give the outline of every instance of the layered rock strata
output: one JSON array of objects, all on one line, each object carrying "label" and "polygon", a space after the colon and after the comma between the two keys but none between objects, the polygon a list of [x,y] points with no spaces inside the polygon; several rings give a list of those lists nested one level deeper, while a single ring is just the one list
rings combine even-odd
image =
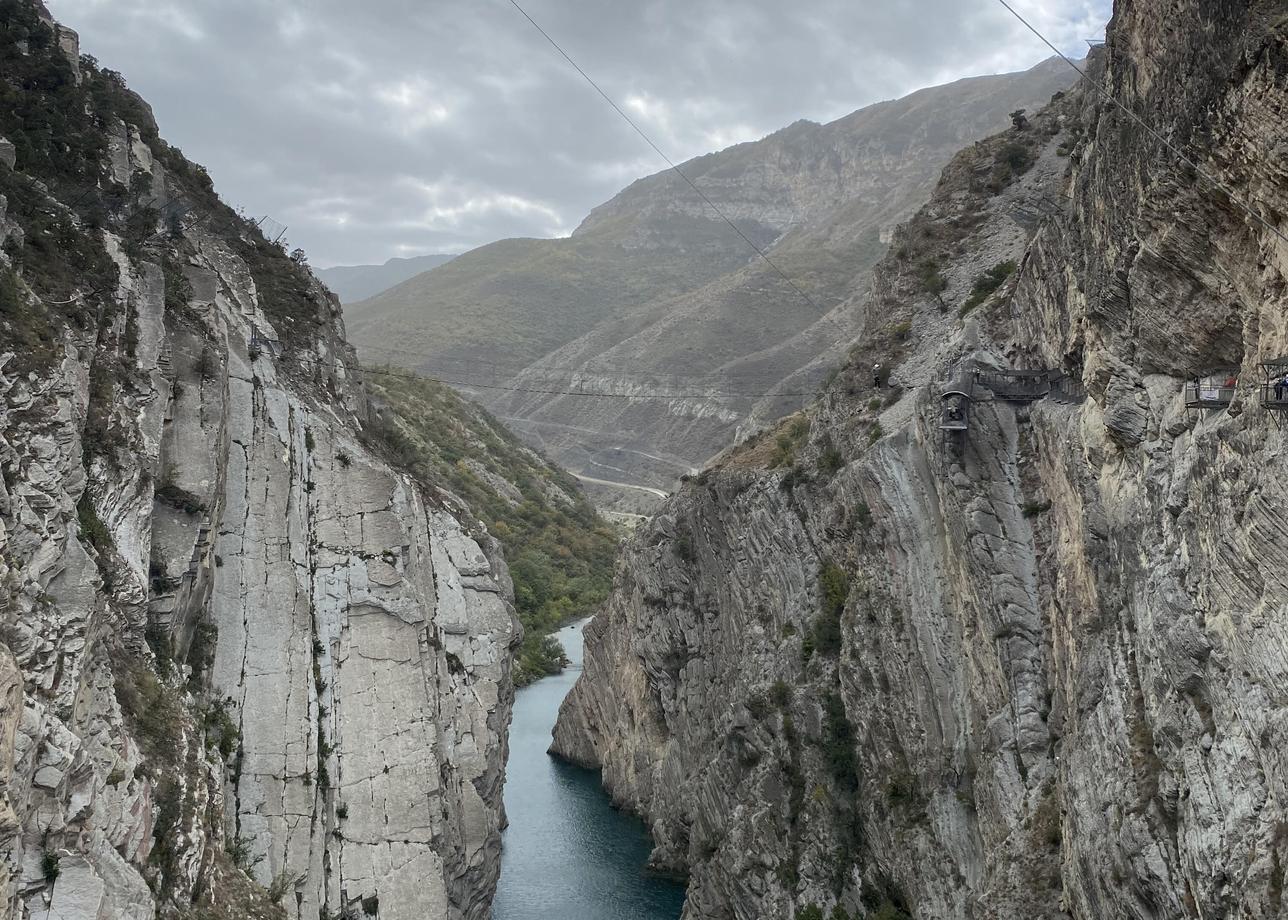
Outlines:
[{"label": "layered rock strata", "polygon": [[[1119,3],[1089,87],[1060,98],[1029,124],[965,151],[947,168],[932,202],[896,234],[867,306],[870,327],[822,400],[766,438],[729,453],[684,489],[628,547],[609,606],[587,631],[586,671],[561,711],[553,750],[599,768],[614,799],[645,817],[656,839],[655,864],[690,876],[686,918],[802,916],[953,918],[1268,918],[1282,915],[1288,847],[1281,687],[1286,685],[1288,590],[1279,551],[1288,505],[1277,485],[1284,436],[1261,388],[1261,363],[1288,352],[1288,176],[1281,150],[1288,99],[1288,21],[1272,3]],[[1213,370],[1239,379],[1228,409],[1186,410],[1183,383]],[[980,370],[965,434],[942,431],[941,392],[972,367]],[[1047,370],[1038,400],[1021,399],[1010,369]],[[1125,112],[1136,113],[1193,162],[1187,165]],[[893,367],[892,387],[874,389],[871,367]]]}]

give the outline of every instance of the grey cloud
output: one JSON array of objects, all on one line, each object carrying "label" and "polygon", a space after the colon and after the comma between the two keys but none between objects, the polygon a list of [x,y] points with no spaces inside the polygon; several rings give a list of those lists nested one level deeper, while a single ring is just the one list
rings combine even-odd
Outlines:
[{"label": "grey cloud", "polygon": [[[505,0],[280,0],[49,0],[55,16],[82,33],[83,48],[123,75],[152,103],[165,137],[210,169],[229,203],[290,225],[288,238],[323,265],[467,248],[507,236],[548,236],[570,232],[589,209],[662,164]],[[1050,53],[994,0],[810,0],[789,4],[773,0],[526,0],[525,7],[677,161],[771,132],[800,118],[828,121],[869,103],[962,76],[1026,68]],[[1063,48],[1082,54],[1083,40],[1103,33],[1110,0],[1019,0],[1018,7]]]}]

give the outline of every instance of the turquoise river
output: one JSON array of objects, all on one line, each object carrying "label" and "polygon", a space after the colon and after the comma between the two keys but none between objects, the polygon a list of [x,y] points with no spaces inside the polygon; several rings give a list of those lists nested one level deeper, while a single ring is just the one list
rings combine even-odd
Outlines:
[{"label": "turquoise river", "polygon": [[518,691],[513,713],[504,800],[510,824],[505,832],[501,874],[492,920],[678,920],[685,896],[683,886],[645,873],[645,866],[652,845],[641,821],[613,809],[599,782],[598,773],[568,765],[546,754],[559,706],[581,672],[582,652],[581,625],[564,628],[558,635],[572,663],[563,674],[545,679]]}]

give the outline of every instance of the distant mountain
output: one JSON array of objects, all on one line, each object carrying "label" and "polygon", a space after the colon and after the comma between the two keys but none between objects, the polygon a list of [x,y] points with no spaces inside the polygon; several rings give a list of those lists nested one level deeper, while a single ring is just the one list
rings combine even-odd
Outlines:
[{"label": "distant mountain", "polygon": [[451,261],[456,256],[444,254],[430,254],[411,258],[393,258],[381,265],[336,266],[324,269],[314,269],[314,273],[346,304],[374,296],[406,280]]},{"label": "distant mountain", "polygon": [[[962,146],[1006,128],[1015,108],[1035,110],[1073,82],[1068,65],[1052,60],[1023,73],[966,79],[863,109],[824,126],[802,120],[766,138],[688,161],[681,169],[808,296],[807,300],[767,265],[672,171],[639,180],[590,214],[570,239],[506,240],[466,253],[442,268],[403,283],[345,311],[350,336],[369,360],[394,361],[435,374],[484,400],[496,415],[570,469],[584,476],[664,488],[728,444],[740,431],[796,410],[861,331],[855,306],[868,288],[870,270],[885,251],[889,231],[925,202],[942,169]],[[589,398],[566,391],[612,394],[615,398]]]}]

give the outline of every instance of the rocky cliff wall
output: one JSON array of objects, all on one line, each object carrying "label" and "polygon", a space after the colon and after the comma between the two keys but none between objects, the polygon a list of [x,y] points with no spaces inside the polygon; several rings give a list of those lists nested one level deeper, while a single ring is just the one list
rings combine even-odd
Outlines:
[{"label": "rocky cliff wall", "polygon": [[[763,441],[724,455],[630,543],[608,608],[588,630],[586,671],[561,713],[553,750],[604,770],[606,788],[651,824],[657,866],[690,875],[687,917],[1056,918],[1269,918],[1283,915],[1286,771],[1281,736],[1288,587],[1277,552],[1288,508],[1277,486],[1283,435],[1260,393],[1258,362],[1287,352],[1288,243],[1160,145],[1120,110],[1085,88],[1056,101],[1032,124],[965,151],[948,167],[932,202],[896,235],[868,306],[871,327],[823,399]],[[1288,20],[1274,3],[1120,3],[1092,78],[1283,232],[1288,200],[1281,131],[1288,97]],[[1036,403],[1007,400],[1004,380],[978,388],[966,435],[940,431],[940,391],[963,367],[1052,369],[1058,387]],[[1181,384],[1191,374],[1231,368],[1241,383],[1229,410],[1186,411]],[[891,388],[873,389],[871,366],[893,367]]]},{"label": "rocky cliff wall", "polygon": [[[42,7],[6,5],[6,85],[39,78],[45,110],[89,119],[83,174],[43,169],[41,140],[6,130],[18,154],[0,168],[4,338],[0,343],[0,612],[0,883],[6,916],[81,918],[342,916],[486,918],[499,867],[500,795],[511,701],[510,652],[518,637],[506,568],[486,534],[455,499],[391,466],[367,423],[367,404],[333,296],[214,198],[203,172],[160,141],[141,101],[76,53],[74,35],[51,25]],[[66,192],[79,179],[93,184],[76,196]]]}]

